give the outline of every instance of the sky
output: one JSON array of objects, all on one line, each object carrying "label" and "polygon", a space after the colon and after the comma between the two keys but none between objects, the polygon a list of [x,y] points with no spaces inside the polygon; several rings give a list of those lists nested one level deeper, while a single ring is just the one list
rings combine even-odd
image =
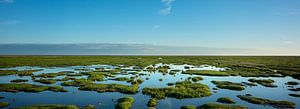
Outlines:
[{"label": "sky", "polygon": [[30,44],[59,44],[82,43],[98,43],[121,44],[140,44],[161,45],[187,47],[232,48],[253,49],[265,49],[272,54],[271,51],[282,51],[282,53],[290,51],[297,55],[300,55],[300,24],[300,0],[0,0],[0,44],[17,44],[21,43]]}]

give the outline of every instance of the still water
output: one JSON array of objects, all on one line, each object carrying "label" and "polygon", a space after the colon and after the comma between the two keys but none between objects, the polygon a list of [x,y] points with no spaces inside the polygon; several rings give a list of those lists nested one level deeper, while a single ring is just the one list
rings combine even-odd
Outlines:
[{"label": "still water", "polygon": [[[93,91],[82,91],[78,90],[78,87],[63,87],[69,92],[56,92],[46,91],[37,93],[17,92],[19,93],[0,92],[0,96],[6,97],[4,99],[0,99],[0,101],[5,101],[11,104],[6,108],[40,104],[73,104],[82,107],[86,105],[94,105],[98,108],[103,109],[114,109],[117,99],[124,96],[133,96],[135,99],[132,109],[143,109],[147,108],[147,103],[151,96],[141,94],[144,87],[168,87],[167,83],[173,83],[178,81],[182,81],[192,76],[198,76],[194,75],[182,74],[179,72],[174,75],[164,74],[157,71],[154,72],[142,71],[137,72],[147,75],[139,75],[145,81],[140,85],[138,94],[124,94],[117,92],[110,92],[100,93]],[[216,102],[217,99],[221,97],[229,97],[236,101],[236,104],[245,106],[251,109],[271,109],[274,107],[253,104],[240,100],[236,95],[241,95],[250,94],[256,97],[265,98],[275,100],[287,100],[296,103],[296,108],[300,108],[300,98],[288,96],[291,93],[300,93],[287,90],[290,88],[285,83],[289,81],[300,81],[289,77],[260,77],[260,79],[271,79],[276,80],[274,84],[278,86],[274,88],[266,87],[260,85],[251,87],[247,86],[245,90],[241,91],[236,91],[225,89],[220,89],[213,92],[213,88],[217,87],[210,81],[216,80],[221,81],[242,82],[246,82],[252,77],[230,76],[223,77],[213,76],[200,76],[204,78],[204,80],[198,82],[200,83],[208,85],[213,93],[211,96],[199,98],[179,99],[166,97],[168,98],[158,101],[157,109],[180,109],[181,106],[188,105],[192,105],[199,106],[206,103],[212,102]],[[86,72],[95,70],[97,68],[102,68],[108,70],[116,68],[120,66],[104,65],[92,65],[90,66],[82,66],[60,67],[49,67],[47,68],[26,66],[10,68],[2,68],[1,70],[33,70],[40,69],[40,71],[34,72],[34,75],[45,73],[54,73],[63,71],[67,71],[75,73]],[[220,68],[208,65],[197,66],[185,65],[178,65],[168,64],[172,70],[177,70],[186,71],[185,67],[188,66],[193,70],[208,70],[223,71],[230,68]],[[32,81],[30,76],[24,76],[22,77],[14,75],[7,76],[0,76],[0,83],[10,83],[11,80],[18,79],[27,79],[29,84],[47,85],[45,84],[39,83]],[[109,80],[112,78],[106,78],[105,81],[96,82],[98,83],[109,84],[114,83],[118,84],[131,85],[125,81],[121,81]],[[122,67],[125,71],[132,72],[133,67]],[[130,77],[135,74],[121,75],[116,75],[116,77]],[[58,82],[50,85],[58,86],[62,83]],[[86,76],[75,77],[78,78],[86,78]],[[164,64],[158,64],[154,66],[161,66]],[[59,76],[58,78],[62,78],[65,76]],[[299,84],[293,87],[299,87]],[[161,81],[158,79],[164,79]]]}]

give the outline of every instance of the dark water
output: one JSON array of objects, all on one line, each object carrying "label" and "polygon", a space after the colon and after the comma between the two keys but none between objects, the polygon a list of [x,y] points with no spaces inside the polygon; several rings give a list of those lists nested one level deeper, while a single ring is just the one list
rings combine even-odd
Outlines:
[{"label": "dark water", "polygon": [[[152,72],[142,71],[138,73],[144,73],[148,75],[141,76],[139,77],[145,80],[141,85],[140,83],[139,93],[135,94],[124,94],[117,92],[110,92],[100,93],[92,91],[79,91],[77,87],[63,87],[70,92],[55,92],[47,91],[36,93],[27,93],[23,92],[15,93],[4,92],[0,92],[0,96],[4,96],[6,98],[0,100],[1,101],[6,101],[10,103],[9,107],[15,107],[39,104],[72,104],[80,106],[90,105],[94,105],[98,108],[109,109],[113,109],[117,99],[124,96],[131,96],[135,98],[135,101],[133,105],[132,109],[140,109],[147,108],[147,103],[150,98],[150,96],[142,94],[141,90],[145,87],[167,87],[167,83],[181,81],[192,76],[189,75],[178,73],[175,75],[164,74],[157,72]],[[236,101],[238,105],[242,105],[246,106],[251,109],[257,108],[264,109],[272,108],[274,107],[253,104],[243,101],[236,97],[237,95],[252,94],[253,96],[275,100],[284,100],[291,101],[295,103],[297,108],[300,108],[300,99],[298,98],[289,96],[288,94],[293,93],[300,93],[298,92],[289,91],[288,87],[285,83],[289,81],[300,81],[289,77],[269,77],[260,79],[273,79],[278,87],[274,88],[270,88],[266,87],[260,85],[251,87],[246,87],[246,89],[242,91],[236,91],[224,89],[219,89],[212,95],[208,97],[185,99],[167,98],[159,101],[156,107],[158,109],[180,109],[181,106],[190,104],[198,106],[210,102],[216,102],[217,99],[221,97],[229,97]],[[49,73],[53,73],[63,71],[73,71],[76,73],[82,72],[74,69],[79,68],[83,68],[93,70],[97,68],[113,69],[117,67],[114,66],[106,65],[95,65],[91,66],[83,66],[61,67],[44,68],[36,67],[23,67],[9,68],[12,69],[22,70],[39,69],[44,69],[33,74]],[[209,85],[212,92],[212,88],[217,87],[210,82],[213,80],[223,81],[240,82],[247,82],[250,77],[230,76],[226,77],[206,76],[202,76],[204,80],[198,82]],[[10,80],[19,79],[26,79],[30,81],[26,83],[44,85],[46,84],[36,83],[38,82],[33,82],[29,76],[20,77],[15,75],[11,75],[7,76],[0,76],[0,83],[10,83]],[[206,65],[198,66],[192,69],[205,70],[215,70],[219,71],[229,69],[227,68],[219,68]],[[121,81],[107,80],[110,78],[105,78],[107,79],[96,83],[103,83],[107,84],[114,83],[127,85],[131,85],[129,83]],[[170,65],[171,69],[175,69],[184,70],[184,66],[188,65]],[[115,77],[129,77],[134,76],[130,74],[128,75],[118,75]],[[62,82],[58,82],[51,85],[60,85]],[[158,81],[161,77],[164,81]],[[123,69],[133,69],[129,67]],[[86,78],[86,76],[81,77],[76,78]],[[58,78],[62,78],[65,76],[60,76]],[[147,77],[150,80],[146,80]],[[298,85],[294,87],[300,87]],[[159,66],[160,64],[156,65]]]}]

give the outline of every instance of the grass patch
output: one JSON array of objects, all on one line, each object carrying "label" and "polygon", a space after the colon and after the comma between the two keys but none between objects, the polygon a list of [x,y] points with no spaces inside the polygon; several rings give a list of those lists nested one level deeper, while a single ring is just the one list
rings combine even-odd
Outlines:
[{"label": "grass patch", "polygon": [[10,104],[7,102],[0,102],[0,108],[3,108],[8,106]]},{"label": "grass patch", "polygon": [[236,96],[242,100],[255,104],[268,105],[269,105],[276,108],[295,108],[295,103],[288,101],[278,101],[272,100],[261,98],[251,96],[241,95]]},{"label": "grass patch", "polygon": [[200,77],[193,77],[190,79],[194,82],[197,82],[201,80],[203,80],[203,78],[199,76]]},{"label": "grass patch", "polygon": [[157,104],[158,100],[156,98],[152,98],[148,101],[147,106],[150,107],[155,107]]},{"label": "grass patch", "polygon": [[192,83],[189,81],[184,81],[182,82],[177,82],[175,87],[159,88],[143,88],[142,93],[143,91],[143,94],[149,95],[153,98],[162,99],[166,97],[172,97],[180,99],[187,98],[197,98],[201,97],[210,96],[211,94],[211,93],[208,86],[203,84],[197,83]]},{"label": "grass patch", "polygon": [[289,96],[296,97],[300,97],[300,94],[288,94]]},{"label": "grass patch", "polygon": [[115,78],[112,80],[121,81],[127,81],[131,79],[124,77],[117,77],[119,78]]},{"label": "grass patch", "polygon": [[38,75],[33,76],[36,77],[48,78],[54,78],[58,76],[63,76],[67,74],[66,72],[60,72],[56,73],[46,73]]},{"label": "grass patch", "polygon": [[184,106],[181,106],[181,109],[196,109],[197,107],[193,105],[188,105]]},{"label": "grass patch", "polygon": [[244,85],[240,83],[236,83],[227,81],[210,81],[213,83],[219,88],[224,89],[235,90],[240,91],[245,89],[245,86]]},{"label": "grass patch", "polygon": [[217,101],[218,102],[223,103],[234,104],[236,102],[230,98],[226,97],[220,97],[222,98],[218,98]]},{"label": "grass patch", "polygon": [[64,87],[56,86],[44,86],[38,85],[28,84],[22,83],[24,84],[18,84],[12,83],[14,84],[0,84],[0,92],[15,92],[13,93],[20,92],[40,92],[45,91],[49,90],[47,91],[60,92],[65,92],[67,91],[62,88]]},{"label": "grass patch", "polygon": [[298,85],[299,83],[295,81],[289,81],[285,84],[290,85]]},{"label": "grass patch", "polygon": [[24,70],[20,71],[16,70],[0,70],[0,76],[14,75],[23,76],[32,76],[34,71],[35,72],[40,71],[41,70]]},{"label": "grass patch", "polygon": [[181,73],[186,74],[191,74],[198,75],[213,76],[230,76],[230,74],[226,72],[217,71],[209,70],[188,70],[184,72]]},{"label": "grass patch", "polygon": [[37,82],[45,84],[53,84],[57,82],[55,79],[41,79],[37,80],[34,80],[34,82]]},{"label": "grass patch", "polygon": [[40,104],[42,105],[38,105],[26,106],[22,107],[12,108],[13,109],[80,109],[80,108],[74,105],[67,105],[53,104]]},{"label": "grass patch", "polygon": [[273,84],[275,81],[271,79],[249,79],[248,81],[252,82],[257,83],[266,87],[276,87],[278,86]]},{"label": "grass patch", "polygon": [[130,109],[132,107],[132,103],[135,101],[133,97],[123,97],[119,99],[118,99],[117,103],[115,107],[115,109]]},{"label": "grass patch", "polygon": [[209,103],[202,105],[197,108],[198,109],[246,109],[248,108],[244,106],[234,105],[229,105],[214,103]]},{"label": "grass patch", "polygon": [[79,88],[79,90],[92,91],[96,91],[100,93],[103,92],[119,92],[129,94],[134,94],[138,92],[138,90],[139,84],[134,84],[130,86],[118,84],[96,84],[91,81],[91,80],[80,78],[82,79],[77,79],[73,81],[67,82],[63,82],[62,85],[65,86],[78,86]]},{"label": "grass patch", "polygon": [[28,82],[28,80],[24,79],[17,79],[9,81],[12,82],[17,83],[22,82]]}]

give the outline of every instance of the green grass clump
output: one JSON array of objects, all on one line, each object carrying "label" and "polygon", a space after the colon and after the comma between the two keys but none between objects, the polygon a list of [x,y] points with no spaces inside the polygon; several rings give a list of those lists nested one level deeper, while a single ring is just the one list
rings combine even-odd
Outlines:
[{"label": "green grass clump", "polygon": [[112,80],[121,81],[128,81],[129,79],[130,78],[122,77],[117,77],[119,78],[115,78]]},{"label": "green grass clump", "polygon": [[95,81],[103,81],[105,77],[103,74],[92,74],[88,76],[88,80]]},{"label": "green grass clump", "polygon": [[252,79],[254,78],[248,80],[248,81],[257,83],[266,87],[276,87],[278,86],[273,84],[275,81],[271,79]]},{"label": "green grass clump", "polygon": [[53,104],[40,104],[42,105],[38,105],[26,106],[22,107],[12,108],[13,109],[80,109],[80,108],[74,105],[67,105]]},{"label": "green grass clump", "polygon": [[10,104],[7,102],[0,102],[0,108],[3,108],[8,106]]},{"label": "green grass clump", "polygon": [[46,73],[38,75],[33,76],[36,77],[48,78],[54,78],[58,76],[63,76],[67,74],[66,72],[60,72],[56,73]]},{"label": "green grass clump", "polygon": [[92,105],[87,105],[82,108],[84,109],[96,109],[96,106]]},{"label": "green grass clump", "polygon": [[184,72],[181,73],[186,74],[191,74],[198,75],[213,76],[230,76],[230,74],[226,72],[217,71],[209,70],[188,70]]},{"label": "green grass clump", "polygon": [[9,81],[12,82],[16,82],[14,83],[23,82],[28,82],[28,80],[24,79],[16,79],[14,80]]},{"label": "green grass clump", "polygon": [[14,75],[23,76],[32,76],[34,71],[35,72],[40,71],[41,70],[24,70],[20,71],[16,70],[0,70],[0,76]]},{"label": "green grass clump", "polygon": [[57,82],[55,79],[41,79],[37,80],[35,80],[33,81],[41,83],[46,84],[53,84]]},{"label": "green grass clump", "polygon": [[202,105],[197,108],[198,109],[247,109],[247,107],[236,105],[229,105],[214,103],[208,103],[203,105]]},{"label": "green grass clump", "polygon": [[215,84],[216,84],[218,88],[224,89],[235,90],[240,91],[245,89],[245,86],[244,85],[240,83],[236,83],[227,81],[210,81]]},{"label": "green grass clump", "polygon": [[115,109],[130,109],[132,105],[133,102],[135,101],[133,97],[123,97],[119,99],[118,99],[117,103],[115,107]]},{"label": "green grass clump", "polygon": [[300,97],[300,94],[288,94],[289,96],[296,97]]},{"label": "green grass clump", "polygon": [[236,102],[230,98],[226,97],[220,97],[222,98],[218,98],[217,101],[218,102],[223,103],[234,104]]},{"label": "green grass clump", "polygon": [[290,81],[285,84],[289,85],[298,85],[299,83],[295,81]]},{"label": "green grass clump", "polygon": [[28,84],[22,83],[24,84],[16,84],[12,83],[14,84],[0,84],[0,92],[15,92],[13,93],[20,92],[40,92],[50,90],[48,91],[61,92],[65,92],[67,91],[62,88],[64,87],[56,86],[44,86],[38,85]]},{"label": "green grass clump", "polygon": [[201,77],[193,77],[190,79],[194,82],[198,82],[199,81],[204,79]]},{"label": "green grass clump", "polygon": [[96,91],[100,93],[103,92],[119,92],[129,94],[134,94],[138,92],[138,90],[139,84],[133,84],[130,86],[119,84],[96,84],[91,81],[91,80],[80,78],[82,79],[77,79],[73,81],[68,82],[64,82],[60,85],[67,86],[75,86],[79,87],[79,90],[92,91]]},{"label": "green grass clump", "polygon": [[184,106],[181,106],[181,109],[196,109],[197,107],[193,105],[188,105]]},{"label": "green grass clump", "polygon": [[150,107],[155,107],[157,104],[158,100],[156,98],[152,98],[148,101],[147,106]]},{"label": "green grass clump", "polygon": [[272,100],[261,98],[250,96],[243,95],[239,95],[236,97],[240,98],[240,99],[251,103],[265,105],[269,105],[276,108],[295,108],[295,103],[288,101],[278,101]]},{"label": "green grass clump", "polygon": [[143,91],[143,94],[149,95],[153,98],[162,99],[166,97],[172,97],[180,99],[187,98],[197,98],[201,97],[210,96],[211,94],[211,93],[208,86],[200,83],[192,83],[189,81],[185,81],[181,82],[177,82],[175,87],[159,88],[143,88],[142,93]]}]

